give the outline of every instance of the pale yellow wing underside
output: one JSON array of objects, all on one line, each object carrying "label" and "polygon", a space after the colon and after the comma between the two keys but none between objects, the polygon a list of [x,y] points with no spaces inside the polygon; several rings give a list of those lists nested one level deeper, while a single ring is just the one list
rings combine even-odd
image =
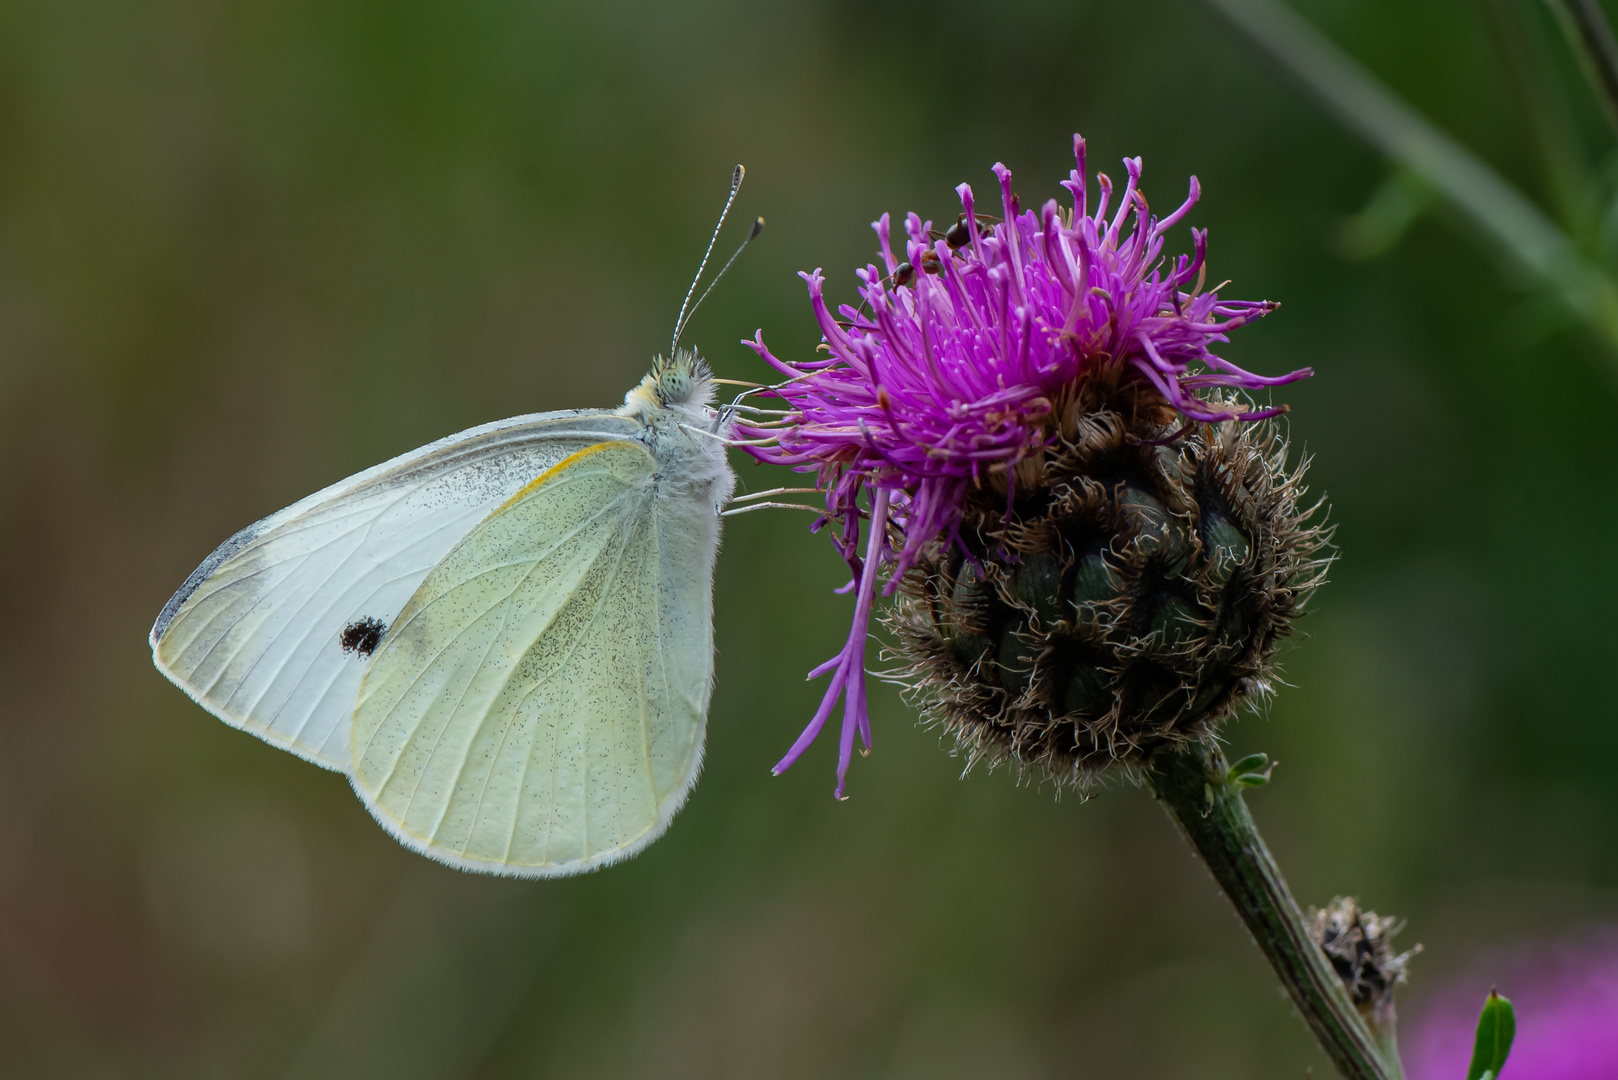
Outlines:
[{"label": "pale yellow wing underside", "polygon": [[712,666],[708,558],[698,560],[655,491],[656,462],[638,442],[610,441],[577,452],[532,482],[475,528],[424,580],[378,648],[362,683],[352,728],[353,784],[378,820],[408,846],[460,867],[536,877],[579,872],[632,854],[662,833],[694,781],[700,762]]}]

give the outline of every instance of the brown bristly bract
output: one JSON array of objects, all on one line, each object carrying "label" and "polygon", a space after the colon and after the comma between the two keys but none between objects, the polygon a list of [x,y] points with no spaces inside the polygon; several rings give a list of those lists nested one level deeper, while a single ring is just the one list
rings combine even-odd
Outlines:
[{"label": "brown bristly bract", "polygon": [[1321,504],[1304,505],[1304,461],[1289,466],[1287,441],[1274,421],[1188,424],[1150,385],[1115,368],[1093,373],[1051,404],[1051,444],[1016,464],[1009,516],[1007,471],[990,474],[969,497],[959,545],[934,544],[906,577],[887,622],[905,666],[901,677],[925,721],[952,735],[968,765],[1012,763],[1022,772],[1083,791],[1110,766],[1138,764],[1157,747],[1209,738],[1238,705],[1262,702],[1277,681],[1273,654],[1331,562]]}]

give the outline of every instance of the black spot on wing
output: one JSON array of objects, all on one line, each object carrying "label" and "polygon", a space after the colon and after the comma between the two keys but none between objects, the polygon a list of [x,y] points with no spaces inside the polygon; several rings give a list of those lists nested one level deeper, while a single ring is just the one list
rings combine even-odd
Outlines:
[{"label": "black spot on wing", "polygon": [[367,617],[347,625],[339,636],[339,643],[344,652],[356,654],[368,657],[375,651],[387,629],[387,625],[374,617]]},{"label": "black spot on wing", "polygon": [[225,541],[199,565],[166,603],[156,620],[151,631],[150,638],[153,642],[160,641],[175,616],[183,605],[203,582],[209,578],[219,566],[245,548],[261,533],[262,520],[241,530]]}]

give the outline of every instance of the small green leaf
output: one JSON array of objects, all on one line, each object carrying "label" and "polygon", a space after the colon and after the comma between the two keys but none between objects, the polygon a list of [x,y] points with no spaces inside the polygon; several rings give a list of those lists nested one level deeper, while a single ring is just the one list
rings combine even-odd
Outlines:
[{"label": "small green leaf", "polygon": [[1265,753],[1255,753],[1242,758],[1229,768],[1226,775],[1227,783],[1239,787],[1250,787],[1262,786],[1268,782],[1272,771],[1278,763],[1270,760]]},{"label": "small green leaf", "polygon": [[1232,779],[1244,773],[1263,770],[1269,761],[1267,754],[1263,753],[1255,753],[1246,756],[1231,765],[1228,771],[1228,776]]},{"label": "small green leaf", "polygon": [[1491,990],[1481,1011],[1477,1027],[1474,1053],[1467,1074],[1467,1080],[1492,1080],[1499,1075],[1513,1042],[1515,1030],[1514,1011],[1510,1001]]}]

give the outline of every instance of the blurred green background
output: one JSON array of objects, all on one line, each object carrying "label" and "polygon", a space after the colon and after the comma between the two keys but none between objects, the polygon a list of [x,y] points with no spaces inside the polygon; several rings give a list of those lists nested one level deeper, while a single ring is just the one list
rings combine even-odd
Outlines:
[{"label": "blurred green background", "polygon": [[[748,515],[729,522],[719,566],[717,679],[705,775],[668,835],[632,862],[579,879],[530,884],[461,875],[404,851],[373,824],[344,782],[208,717],[151,669],[145,633],[167,596],[227,534],[337,478],[457,429],[518,412],[616,403],[661,348],[737,160],[750,170],[736,213],[771,223],[688,332],[726,377],[759,377],[762,365],[736,341],[761,326],[776,353],[802,355],[817,339],[797,270],[823,266],[842,297],[875,245],[867,223],[884,209],[952,219],[959,180],[992,192],[991,163],[1007,162],[1026,205],[1057,194],[1077,129],[1104,170],[1140,153],[1154,207],[1173,207],[1194,171],[1207,194],[1191,220],[1211,229],[1211,279],[1285,307],[1235,338],[1226,355],[1263,373],[1311,364],[1320,374],[1285,393],[1316,490],[1330,493],[1341,558],[1285,662],[1290,683],[1270,711],[1230,728],[1232,750],[1279,756],[1275,782],[1248,798],[1303,903],[1347,893],[1410,922],[1402,943],[1424,942],[1407,1003],[1488,949],[1618,918],[1618,671],[1613,354],[1522,284],[1440,210],[1374,262],[1344,258],[1338,238],[1389,170],[1211,9],[1193,0],[729,3],[364,0],[3,0],[0,4],[0,1011],[0,1074],[23,1077],[1300,1077],[1330,1069],[1211,881],[1146,792],[1117,784],[1085,803],[998,773],[968,776],[885,686],[874,690],[875,753],[854,763],[850,802],[832,801],[834,746],[823,743],[782,779],[768,774],[820,697],[802,673],[835,650],[848,623],[839,561],[798,515]],[[1296,9],[1529,193],[1551,200],[1531,115],[1509,78],[1490,3],[1300,0]],[[1612,164],[1611,139],[1537,2],[1520,2],[1575,103],[1565,115],[1595,174]],[[784,480],[738,461],[748,489]]]}]

